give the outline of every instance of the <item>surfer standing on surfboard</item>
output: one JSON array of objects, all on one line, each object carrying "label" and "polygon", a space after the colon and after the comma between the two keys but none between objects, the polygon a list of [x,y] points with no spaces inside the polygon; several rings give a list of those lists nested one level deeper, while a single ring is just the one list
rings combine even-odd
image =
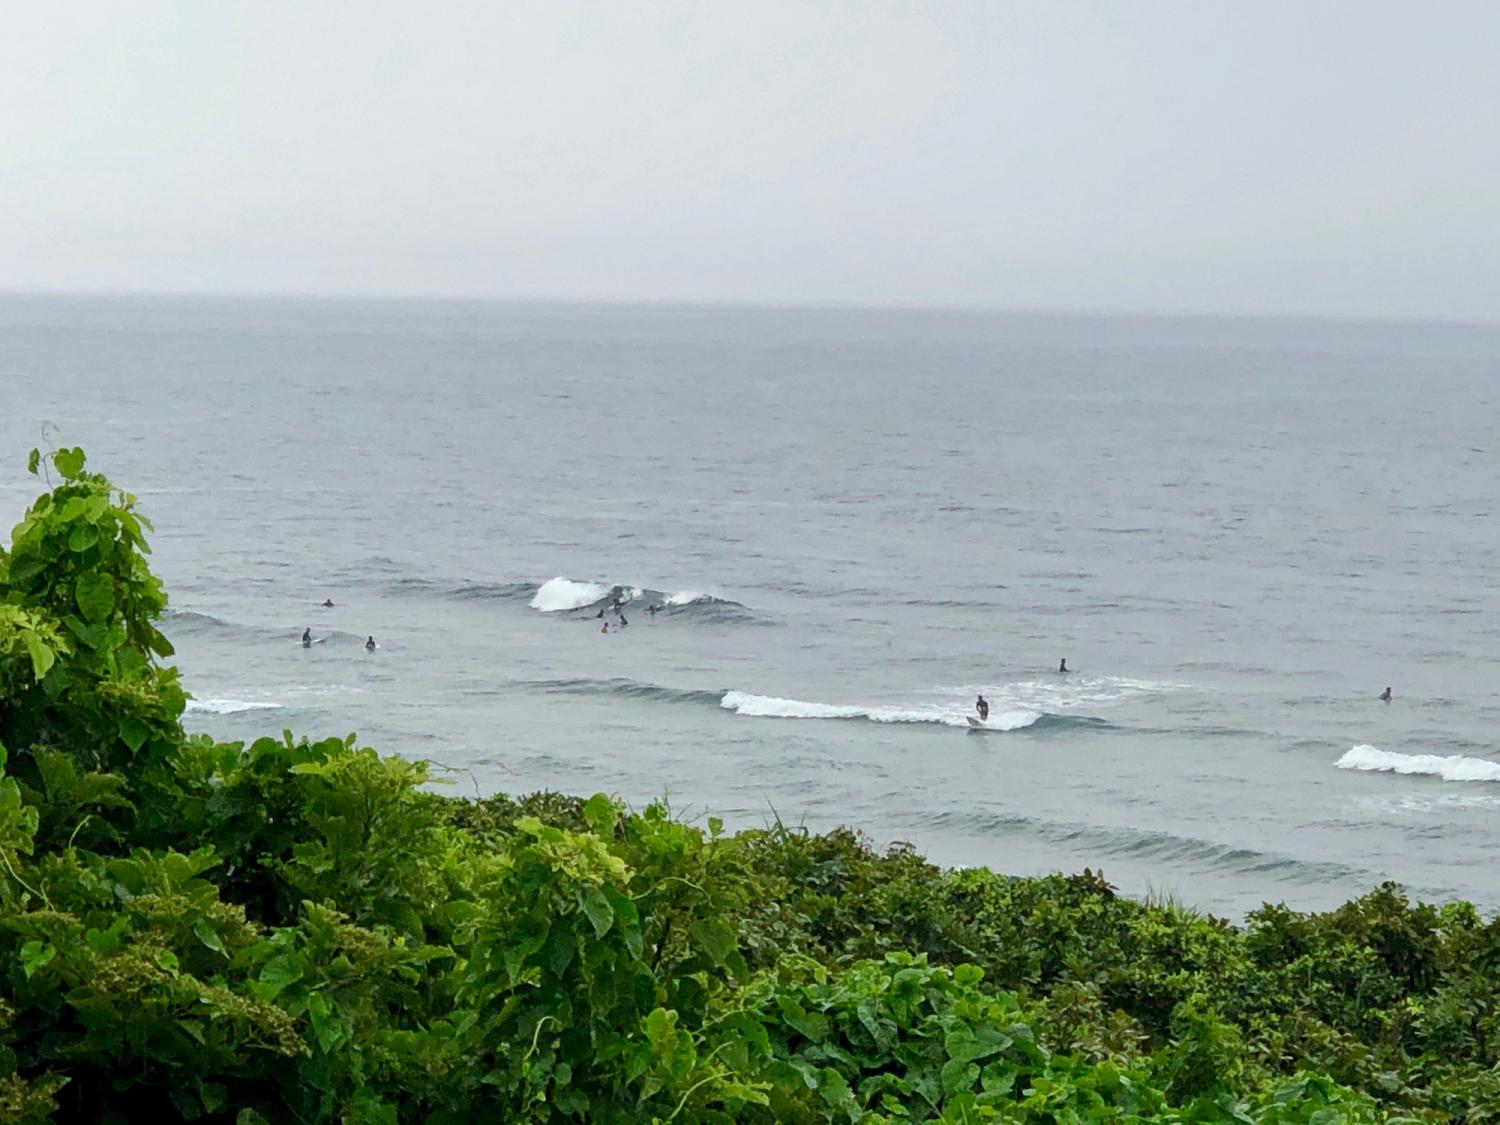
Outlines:
[{"label": "surfer standing on surfboard", "polygon": [[981,722],[986,721],[989,713],[989,704],[980,693],[975,704]]}]

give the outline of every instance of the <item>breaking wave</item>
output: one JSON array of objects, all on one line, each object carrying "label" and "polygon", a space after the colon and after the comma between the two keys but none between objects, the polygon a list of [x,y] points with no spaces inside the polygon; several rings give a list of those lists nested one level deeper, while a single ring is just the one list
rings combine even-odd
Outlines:
[{"label": "breaking wave", "polygon": [[[967,729],[972,727],[965,712],[940,704],[920,704],[907,706],[863,705],[841,705],[757,695],[734,690],[723,693],[719,706],[746,717],[818,720],[863,720],[881,723],[928,723]],[[1002,710],[993,710],[982,728],[987,730],[1010,731],[1034,728],[1081,727],[1105,727],[1110,725],[1101,719],[1084,716],[1069,716],[1024,709]]]},{"label": "breaking wave", "polygon": [[[612,591],[620,588],[594,582],[581,582],[560,576],[541,584],[529,604],[533,608],[543,612],[562,612],[590,607],[604,600],[611,595]],[[631,599],[622,597],[623,602]]]},{"label": "breaking wave", "polygon": [[447,601],[493,601],[522,602],[544,614],[565,614],[608,607],[616,599],[639,610],[648,605],[656,605],[660,613],[670,616],[688,616],[698,620],[751,624],[766,623],[766,619],[738,602],[694,589],[672,592],[630,583],[614,583],[557,576],[539,584],[531,582],[463,582],[456,585],[429,578],[406,576],[383,583],[383,590],[397,596],[432,597]]},{"label": "breaking wave", "polygon": [[624,605],[635,605],[638,612],[645,606],[656,605],[660,613],[669,616],[687,616],[710,621],[755,623],[761,619],[741,603],[694,590],[671,593],[629,584],[609,584],[601,582],[581,581],[558,576],[537,587],[529,603],[531,607],[545,613],[568,612],[606,607],[617,599]]},{"label": "breaking wave", "polygon": [[1409,775],[1433,776],[1449,782],[1500,782],[1500,762],[1462,755],[1444,756],[1387,752],[1365,743],[1353,747],[1336,761],[1337,768],[1376,772],[1386,772]]}]

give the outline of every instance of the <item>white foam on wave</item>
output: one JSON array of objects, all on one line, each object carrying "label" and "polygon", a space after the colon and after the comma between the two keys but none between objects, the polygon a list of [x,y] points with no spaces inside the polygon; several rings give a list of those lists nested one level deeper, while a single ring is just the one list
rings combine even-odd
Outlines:
[{"label": "white foam on wave", "polygon": [[231,699],[195,699],[187,701],[186,710],[190,712],[202,712],[219,715],[226,715],[261,710],[280,709],[281,703],[258,701],[247,701]]},{"label": "white foam on wave", "polygon": [[1115,706],[1132,700],[1187,690],[1189,685],[1168,681],[1143,680],[1123,677],[1095,676],[1076,672],[1064,675],[1055,673],[1036,678],[1000,684],[970,684],[936,689],[964,710],[971,710],[976,696],[984,693],[993,709],[1036,711],[1055,714],[1086,714],[1098,708]]},{"label": "white foam on wave", "polygon": [[1500,782],[1500,762],[1461,755],[1448,756],[1411,754],[1383,751],[1371,745],[1361,744],[1351,748],[1335,763],[1339,768],[1366,771],[1431,776],[1453,782]]},{"label": "white foam on wave", "polygon": [[711,600],[711,595],[696,591],[683,591],[669,595],[661,604],[665,606],[676,607],[689,605],[700,601]]},{"label": "white foam on wave", "polygon": [[598,583],[575,581],[565,577],[559,576],[541,584],[529,605],[542,612],[558,612],[582,608],[598,602],[610,593],[611,587]]},{"label": "white foam on wave", "polygon": [[[839,705],[756,695],[738,691],[727,691],[720,702],[722,708],[747,717],[797,719],[862,719],[882,723],[933,723],[955,727],[969,727],[965,714],[942,705],[902,707]],[[985,725],[989,730],[1015,730],[1030,726],[1041,718],[1041,712],[1026,710],[992,711]]]}]

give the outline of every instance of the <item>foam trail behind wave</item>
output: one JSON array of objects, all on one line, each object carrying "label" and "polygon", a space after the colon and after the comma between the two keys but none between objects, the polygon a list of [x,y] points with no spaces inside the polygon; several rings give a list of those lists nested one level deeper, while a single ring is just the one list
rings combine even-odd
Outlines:
[{"label": "foam trail behind wave", "polygon": [[1407,754],[1383,751],[1371,745],[1361,744],[1351,748],[1335,763],[1339,768],[1365,771],[1432,776],[1451,782],[1500,782],[1500,762],[1460,755],[1443,756],[1435,755]]}]

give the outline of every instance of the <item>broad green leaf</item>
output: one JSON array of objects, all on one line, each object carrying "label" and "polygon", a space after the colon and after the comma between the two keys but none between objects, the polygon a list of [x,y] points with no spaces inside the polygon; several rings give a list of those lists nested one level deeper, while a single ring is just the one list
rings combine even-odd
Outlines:
[{"label": "broad green leaf", "polygon": [[695,945],[708,955],[712,964],[721,966],[737,947],[737,941],[733,930],[725,923],[717,919],[702,919],[689,926],[689,934]]},{"label": "broad green leaf", "polygon": [[602,939],[614,923],[614,911],[599,887],[587,886],[579,893],[579,904],[595,930],[595,936]]},{"label": "broad green leaf", "polygon": [[73,528],[69,536],[68,543],[69,551],[75,554],[80,554],[90,549],[97,543],[99,536],[97,528],[89,524],[81,524]]},{"label": "broad green leaf", "polygon": [[820,1013],[809,1012],[799,1004],[787,997],[780,997],[779,1004],[783,1020],[788,1025],[808,1039],[814,1042],[821,1042],[828,1034],[829,1026],[827,1017]]},{"label": "broad green leaf", "polygon": [[222,955],[227,955],[227,951],[221,938],[207,918],[199,918],[194,924],[193,929],[195,934],[206,947]]},{"label": "broad green leaf", "polygon": [[58,449],[54,455],[53,462],[59,473],[66,480],[75,480],[81,475],[85,461],[85,456],[83,450],[77,447]]},{"label": "broad green leaf", "polygon": [[149,735],[149,728],[139,719],[133,716],[124,716],[119,721],[118,732],[122,741],[134,752],[138,752]]},{"label": "broad green leaf", "polygon": [[29,451],[27,463],[27,470],[30,475],[37,475],[39,469],[41,456],[39,449],[33,448]]},{"label": "broad green leaf", "polygon": [[289,955],[280,955],[270,960],[263,966],[259,975],[259,980],[270,987],[274,994],[301,980],[303,975],[300,965]]},{"label": "broad green leaf", "polygon": [[115,602],[113,579],[106,573],[95,571],[83,574],[76,583],[74,589],[74,599],[86,620],[97,623],[106,620],[114,610]]},{"label": "broad green leaf", "polygon": [[34,973],[52,961],[58,955],[55,947],[37,940],[29,940],[23,944],[20,953],[21,966],[26,977],[30,979]]},{"label": "broad green leaf", "polygon": [[618,813],[612,801],[606,795],[599,793],[589,798],[584,808],[584,817],[597,835],[606,839],[613,839],[615,825],[618,818]]},{"label": "broad green leaf", "polygon": [[154,954],[154,960],[163,970],[174,976],[178,975],[179,969],[178,959],[172,951],[164,949],[157,949]]},{"label": "broad green leaf", "polygon": [[30,629],[21,631],[21,638],[31,660],[34,678],[39,681],[43,679],[54,664],[55,655],[52,649],[47,645]]}]

